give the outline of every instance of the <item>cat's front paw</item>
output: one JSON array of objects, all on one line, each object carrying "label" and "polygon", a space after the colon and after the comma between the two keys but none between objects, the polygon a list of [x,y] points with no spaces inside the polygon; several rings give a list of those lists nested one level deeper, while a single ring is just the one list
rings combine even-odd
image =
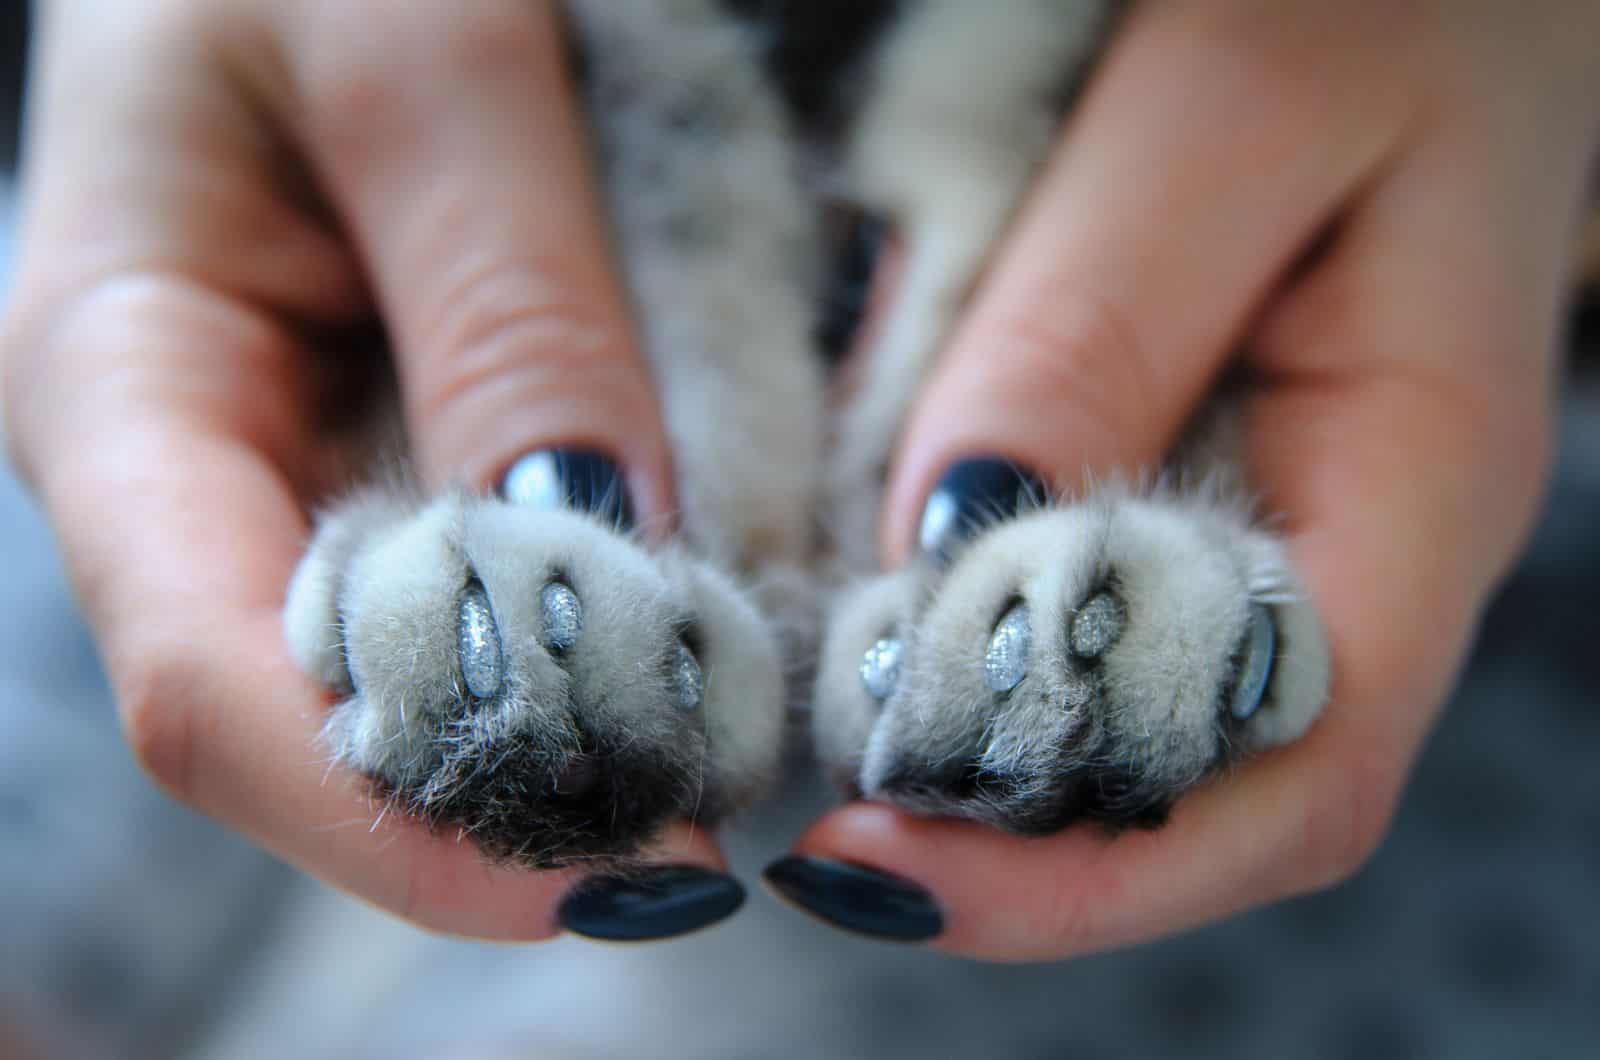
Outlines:
[{"label": "cat's front paw", "polygon": [[775,639],[745,592],[709,566],[674,548],[648,549],[595,516],[455,493],[422,503],[374,491],[357,496],[324,516],[291,585],[285,612],[288,642],[298,663],[344,695],[327,720],[324,737],[338,760],[366,774],[400,807],[435,824],[460,828],[491,854],[542,868],[577,861],[624,861],[673,817],[712,820],[756,796],[776,771],[782,731],[782,674]]},{"label": "cat's front paw", "polygon": [[1329,659],[1319,623],[1291,577],[1280,542],[1251,525],[1243,508],[1209,492],[1141,494],[1112,490],[1075,505],[1042,508],[995,525],[960,550],[947,568],[930,559],[847,591],[833,610],[821,665],[814,718],[818,750],[835,775],[857,793],[924,812],[978,819],[1023,834],[1049,833],[1083,817],[1115,825],[1160,823],[1174,799],[1238,754],[1295,739],[1311,724],[1326,698]]}]

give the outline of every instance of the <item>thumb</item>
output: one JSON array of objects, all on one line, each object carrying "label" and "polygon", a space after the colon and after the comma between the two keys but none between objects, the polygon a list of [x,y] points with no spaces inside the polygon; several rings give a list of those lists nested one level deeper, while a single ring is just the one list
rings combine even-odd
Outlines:
[{"label": "thumb", "polygon": [[[1148,5],[1132,10],[960,325],[906,423],[886,499],[884,539],[890,563],[901,561],[916,539],[924,503],[953,464],[977,455],[995,456],[1068,489],[1085,470],[1137,469],[1161,457],[1271,286],[1326,222],[1345,192],[1391,148],[1401,116],[1372,121],[1373,99],[1384,87],[1369,77],[1370,90],[1330,101],[1316,88],[1339,71],[1308,70],[1284,85],[1275,24],[1234,27],[1215,5]],[[1345,61],[1341,51],[1324,49],[1312,56],[1325,65]]]},{"label": "thumb", "polygon": [[580,451],[579,476],[650,515],[671,509],[669,458],[649,373],[636,348],[624,298],[616,285],[551,7],[499,0],[474,0],[469,18],[457,6],[411,5],[395,9],[381,38],[321,25],[339,12],[307,20],[313,39],[289,42],[307,109],[308,139],[366,258],[394,344],[413,448],[425,479],[498,486],[525,454],[551,450]]}]

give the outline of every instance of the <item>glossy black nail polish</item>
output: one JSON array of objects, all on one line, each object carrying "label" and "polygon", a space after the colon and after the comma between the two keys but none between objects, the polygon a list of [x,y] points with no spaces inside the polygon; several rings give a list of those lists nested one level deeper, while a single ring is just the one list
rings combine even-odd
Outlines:
[{"label": "glossy black nail polish", "polygon": [[891,941],[918,942],[937,937],[943,930],[943,916],[933,896],[914,883],[850,862],[790,855],[769,865],[762,876],[778,894],[835,927]]},{"label": "glossy black nail polish", "polygon": [[744,888],[731,876],[694,866],[660,866],[626,877],[592,877],[577,885],[559,905],[558,920],[566,930],[591,938],[609,941],[645,941],[669,938],[703,928],[731,916],[744,904]]},{"label": "glossy black nail polish", "polygon": [[509,467],[502,478],[499,493],[508,500],[544,509],[563,507],[593,514],[623,530],[633,526],[633,516],[624,481],[615,463],[604,454],[594,450],[562,448],[535,451],[520,458]]},{"label": "glossy black nail polish", "polygon": [[1044,502],[1049,493],[1042,478],[1010,461],[989,457],[976,457],[953,464],[939,481],[926,502],[918,529],[918,548],[941,564],[949,562],[961,546],[987,527],[1015,516],[1019,512]]}]

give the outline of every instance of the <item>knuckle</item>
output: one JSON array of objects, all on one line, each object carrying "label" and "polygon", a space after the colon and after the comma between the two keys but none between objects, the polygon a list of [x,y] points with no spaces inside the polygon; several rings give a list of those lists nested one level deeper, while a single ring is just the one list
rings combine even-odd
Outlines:
[{"label": "knuckle", "polygon": [[1068,298],[1030,299],[1025,307],[1004,311],[985,332],[993,364],[1002,365],[1009,389],[1015,389],[1018,400],[1037,402],[1040,394],[1071,402],[1074,417],[1099,429],[1108,438],[1148,438],[1154,426],[1154,414],[1165,404],[1155,372],[1129,321],[1110,301],[1084,294]]},{"label": "knuckle", "polygon": [[1304,847],[1298,862],[1306,869],[1306,890],[1318,890],[1333,886],[1352,877],[1374,856],[1387,832],[1397,804],[1401,784],[1392,766],[1369,763],[1347,771],[1339,789],[1324,798],[1311,800],[1312,807],[1300,831]]},{"label": "knuckle", "polygon": [[1060,878],[1050,890],[1048,901],[1043,904],[1043,915],[1034,922],[1027,924],[1025,938],[1020,940],[1053,955],[1077,954],[1094,951],[1100,943],[1102,931],[1094,912],[1096,906],[1090,901],[1091,893],[1081,882]]},{"label": "knuckle", "polygon": [[198,675],[193,665],[172,651],[156,649],[122,666],[112,666],[117,705],[124,735],[138,763],[158,785],[180,801],[192,801],[193,711]]},{"label": "knuckle", "polygon": [[450,71],[491,71],[525,69],[533,56],[540,55],[545,41],[544,28],[528,4],[503,0],[476,0],[463,11],[456,7],[426,7],[437,12],[430,37],[434,46],[428,49],[435,63]]},{"label": "knuckle", "polygon": [[510,262],[478,273],[398,330],[398,359],[407,417],[425,475],[475,481],[498,474],[505,460],[532,445],[612,436],[611,422],[646,422],[653,418],[653,390],[623,317],[608,310],[608,303],[536,264]]},{"label": "knuckle", "polygon": [[420,4],[397,8],[383,35],[372,34],[369,9],[362,5],[328,5],[296,30],[292,44],[303,43],[294,59],[321,119],[332,129],[371,135],[375,122],[391,133],[398,113],[429,92],[446,104],[465,77],[477,81],[511,71],[525,71],[545,50],[545,32],[528,5],[502,0],[475,0],[466,4],[444,5]]},{"label": "knuckle", "polygon": [[416,348],[406,354],[420,378],[423,406],[416,411],[423,420],[438,418],[470,392],[531,368],[557,378],[569,378],[562,369],[571,364],[580,373],[608,354],[627,346],[620,325],[608,319],[595,302],[555,279],[536,263],[508,262],[485,268],[445,293],[430,311],[425,312],[417,329]]}]

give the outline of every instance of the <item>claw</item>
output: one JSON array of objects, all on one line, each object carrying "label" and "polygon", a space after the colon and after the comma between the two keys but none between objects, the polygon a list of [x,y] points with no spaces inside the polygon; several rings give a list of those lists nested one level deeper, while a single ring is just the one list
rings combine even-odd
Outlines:
[{"label": "claw", "polygon": [[1031,617],[1026,603],[1018,602],[1007,611],[997,624],[991,637],[984,659],[986,683],[993,693],[1002,694],[1012,691],[1026,677],[1028,660],[1032,639]]},{"label": "claw", "polygon": [[1102,591],[1089,599],[1077,612],[1071,623],[1070,634],[1071,650],[1080,658],[1095,659],[1107,652],[1121,635],[1125,624],[1122,606],[1110,592]]},{"label": "claw", "polygon": [[885,637],[877,641],[865,654],[859,670],[863,687],[873,699],[882,702],[890,696],[898,682],[900,666],[903,654],[903,642],[897,637]]},{"label": "claw", "polygon": [[498,691],[503,677],[503,659],[501,642],[487,595],[482,585],[474,581],[463,593],[459,603],[458,618],[458,657],[462,675],[470,694],[479,699],[488,699]]},{"label": "claw", "polygon": [[543,626],[543,642],[548,651],[557,654],[565,653],[574,647],[583,629],[583,615],[580,601],[571,587],[560,581],[551,581],[545,585],[541,592],[541,615]]}]

